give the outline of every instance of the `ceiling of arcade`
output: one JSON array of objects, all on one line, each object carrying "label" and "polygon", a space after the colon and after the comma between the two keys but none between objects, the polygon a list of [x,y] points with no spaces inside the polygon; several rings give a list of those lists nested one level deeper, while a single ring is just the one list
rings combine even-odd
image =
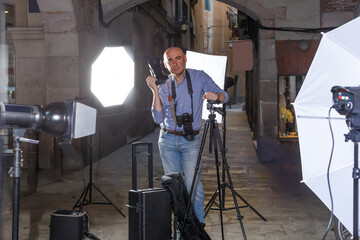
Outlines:
[{"label": "ceiling of arcade", "polygon": [[[115,18],[128,9],[148,1],[150,0],[65,0],[61,1],[55,0],[37,0],[42,16],[42,20],[45,24],[45,28],[57,24],[61,21],[71,27],[79,26],[79,20],[91,14],[93,15],[98,14],[97,10],[100,2],[102,7],[104,22],[108,22]],[[245,14],[256,20],[264,21],[278,19],[282,19],[286,18],[287,6],[286,1],[276,1],[272,3],[265,0],[216,0],[225,3],[238,9]],[[319,0],[321,4],[321,9],[323,12],[330,11],[335,11],[339,12],[359,10],[358,1],[356,0],[339,1],[333,0]],[[18,6],[20,5],[24,5],[22,0],[9,0]],[[278,4],[282,2],[283,6]],[[64,31],[68,29],[60,29]]]},{"label": "ceiling of arcade", "polygon": [[[267,8],[260,4],[261,1],[251,0],[217,0],[219,1],[232,6],[238,9],[255,20],[259,20],[260,15],[262,19],[271,20],[269,19],[281,18],[285,17],[286,13],[286,7],[281,7]],[[38,0],[39,7],[42,13],[52,13],[56,12],[65,14],[68,21],[75,21],[74,9],[86,5],[85,4],[80,3],[87,0],[76,0],[78,1],[70,0],[63,1],[53,0]],[[101,0],[102,9],[103,11],[104,21],[108,22],[128,9],[145,2],[149,0]],[[94,4],[98,4],[98,0],[92,0]]]},{"label": "ceiling of arcade", "polygon": [[[75,30],[75,26],[79,27],[79,18],[82,21],[86,21],[88,14],[98,14],[93,12],[94,8],[90,9],[89,6],[97,6],[96,10],[99,4],[98,0],[67,0],[63,1],[53,0],[37,0],[39,7],[43,17],[43,21],[45,24],[45,29],[49,31],[57,31],[53,28],[59,28],[59,23],[62,25],[72,26]],[[108,22],[122,13],[128,9],[145,2],[149,0],[101,0],[101,4],[103,12],[103,17],[105,22]],[[68,30],[72,30],[70,29],[58,29],[59,31]]]},{"label": "ceiling of arcade", "polygon": [[[262,19],[271,19],[284,17],[286,9],[283,7],[267,8],[260,4],[259,1],[253,0],[216,0],[232,6],[238,9],[255,20],[258,20],[260,15]],[[149,0],[101,0],[102,5],[104,14],[104,19],[110,19],[116,16],[126,10],[137,5]]]}]

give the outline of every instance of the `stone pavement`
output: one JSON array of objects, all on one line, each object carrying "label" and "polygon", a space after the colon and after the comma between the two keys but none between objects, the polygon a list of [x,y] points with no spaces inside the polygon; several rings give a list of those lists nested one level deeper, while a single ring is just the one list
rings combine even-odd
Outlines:
[{"label": "stone pavement", "polygon": [[[266,222],[248,207],[240,208],[247,239],[252,240],[298,240],[321,239],[328,223],[329,211],[313,193],[301,181],[301,166],[298,157],[290,158],[283,162],[261,164],[257,158],[245,112],[234,109],[227,111],[227,161],[230,167],[230,174],[235,190],[261,214],[266,218]],[[41,179],[36,193],[31,195],[21,194],[19,234],[19,239],[40,240],[49,239],[49,227],[51,213],[57,209],[72,209],[78,196],[88,181],[89,167],[81,171],[66,174],[61,181],[57,182],[46,181]],[[93,181],[127,216],[128,212],[126,207],[128,191],[131,187],[131,145],[127,145],[93,164]],[[117,240],[128,239],[128,218],[124,218],[110,205],[93,205],[84,206],[90,218],[90,232],[103,240]],[[214,155],[209,153],[207,143],[203,152],[203,180],[206,204],[217,189],[217,181]],[[235,210],[223,211],[225,239],[243,239],[241,228]],[[163,173],[157,145],[158,130],[138,141],[154,143],[154,186],[160,186],[160,179]],[[206,230],[213,240],[221,239],[220,215],[218,210],[211,210],[206,218]],[[0,240],[11,239],[11,211],[10,207],[4,212]],[[138,188],[147,188],[147,164],[145,160],[140,158],[138,166]],[[93,188],[93,202],[104,202],[103,197]],[[234,202],[229,191],[227,190],[226,207],[232,207]],[[11,202],[11,187],[7,192],[7,202]],[[331,230],[326,239],[331,240],[336,238]],[[24,180],[26,172],[22,177],[22,189],[25,184]],[[241,200],[237,198],[239,204],[244,205]]]}]

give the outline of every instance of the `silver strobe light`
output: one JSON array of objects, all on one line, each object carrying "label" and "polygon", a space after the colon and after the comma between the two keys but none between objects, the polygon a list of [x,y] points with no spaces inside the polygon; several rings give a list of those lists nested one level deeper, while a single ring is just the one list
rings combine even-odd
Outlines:
[{"label": "silver strobe light", "polygon": [[72,100],[67,101],[52,103],[43,107],[37,105],[31,106],[26,105],[6,104],[0,103],[1,107],[1,128],[29,129],[40,130],[61,138],[61,142],[71,142],[71,140],[94,134],[96,126],[96,109],[93,108]]},{"label": "silver strobe light", "polygon": [[96,109],[89,107],[73,100],[68,101],[52,103],[43,108],[40,106],[32,106],[0,103],[0,128],[13,128],[14,150],[14,163],[10,173],[13,178],[14,185],[13,198],[13,212],[12,235],[12,240],[18,240],[19,218],[20,179],[21,171],[20,154],[21,156],[20,142],[38,143],[38,141],[22,138],[26,130],[31,129],[42,130],[53,135],[61,138],[60,145],[64,151],[69,153],[76,158],[76,153],[71,145],[72,138],[78,138],[94,134],[96,125]]}]

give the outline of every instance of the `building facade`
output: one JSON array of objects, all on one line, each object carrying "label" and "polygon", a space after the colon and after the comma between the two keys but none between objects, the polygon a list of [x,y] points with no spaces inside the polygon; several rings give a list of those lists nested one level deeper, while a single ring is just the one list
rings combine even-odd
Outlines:
[{"label": "building facade", "polygon": [[[162,57],[163,51],[170,46],[179,46],[185,49],[212,54],[227,55],[229,60],[227,76],[236,79],[235,84],[229,91],[233,97],[230,103],[244,103],[260,161],[274,161],[283,157],[280,143],[292,145],[296,148],[296,123],[282,117],[284,112],[292,112],[291,103],[295,98],[321,39],[321,30],[326,31],[326,27],[336,27],[353,19],[358,11],[358,0],[309,0],[299,1],[235,0],[229,1],[151,0],[123,1],[105,0],[69,0],[65,1],[45,0],[7,0],[2,2],[1,25],[1,37],[2,47],[6,46],[6,54],[2,51],[2,101],[30,105],[44,105],[77,97],[84,98],[83,103],[94,107],[98,110],[96,134],[93,139],[95,160],[105,156],[123,145],[131,142],[151,132],[156,127],[152,120],[150,111],[152,94],[144,82],[145,77],[149,74],[147,64],[150,56]],[[91,82],[91,66],[104,47],[124,46],[128,51],[135,64],[134,88],[123,105],[105,108],[90,90]],[[253,66],[251,70],[238,71],[233,68],[234,51],[229,46],[229,41],[248,40],[252,41]],[[43,168],[54,168],[57,158],[53,151],[54,137],[40,132],[39,164]],[[81,162],[65,157],[64,168],[78,168],[88,164],[90,137],[74,141],[74,146],[83,159]]]}]

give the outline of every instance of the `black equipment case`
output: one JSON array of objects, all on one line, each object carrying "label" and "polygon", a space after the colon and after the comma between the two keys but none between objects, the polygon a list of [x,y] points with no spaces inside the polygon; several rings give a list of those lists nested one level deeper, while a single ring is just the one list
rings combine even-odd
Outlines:
[{"label": "black equipment case", "polygon": [[88,217],[86,212],[78,212],[70,210],[56,210],[51,214],[50,229],[50,240],[66,240],[64,239],[73,240],[80,240],[84,239],[85,234],[88,230]]},{"label": "black equipment case", "polygon": [[[152,143],[141,143],[137,142],[132,144],[132,190],[129,191],[129,203],[127,206],[129,209],[129,240],[168,240],[172,239],[171,234],[171,195],[168,189],[160,188],[153,188],[153,170],[152,147]],[[143,147],[147,147],[148,152],[146,153],[148,157],[148,169],[149,189],[145,189],[141,190],[137,189],[137,156],[141,153],[137,152],[137,147]]]}]

